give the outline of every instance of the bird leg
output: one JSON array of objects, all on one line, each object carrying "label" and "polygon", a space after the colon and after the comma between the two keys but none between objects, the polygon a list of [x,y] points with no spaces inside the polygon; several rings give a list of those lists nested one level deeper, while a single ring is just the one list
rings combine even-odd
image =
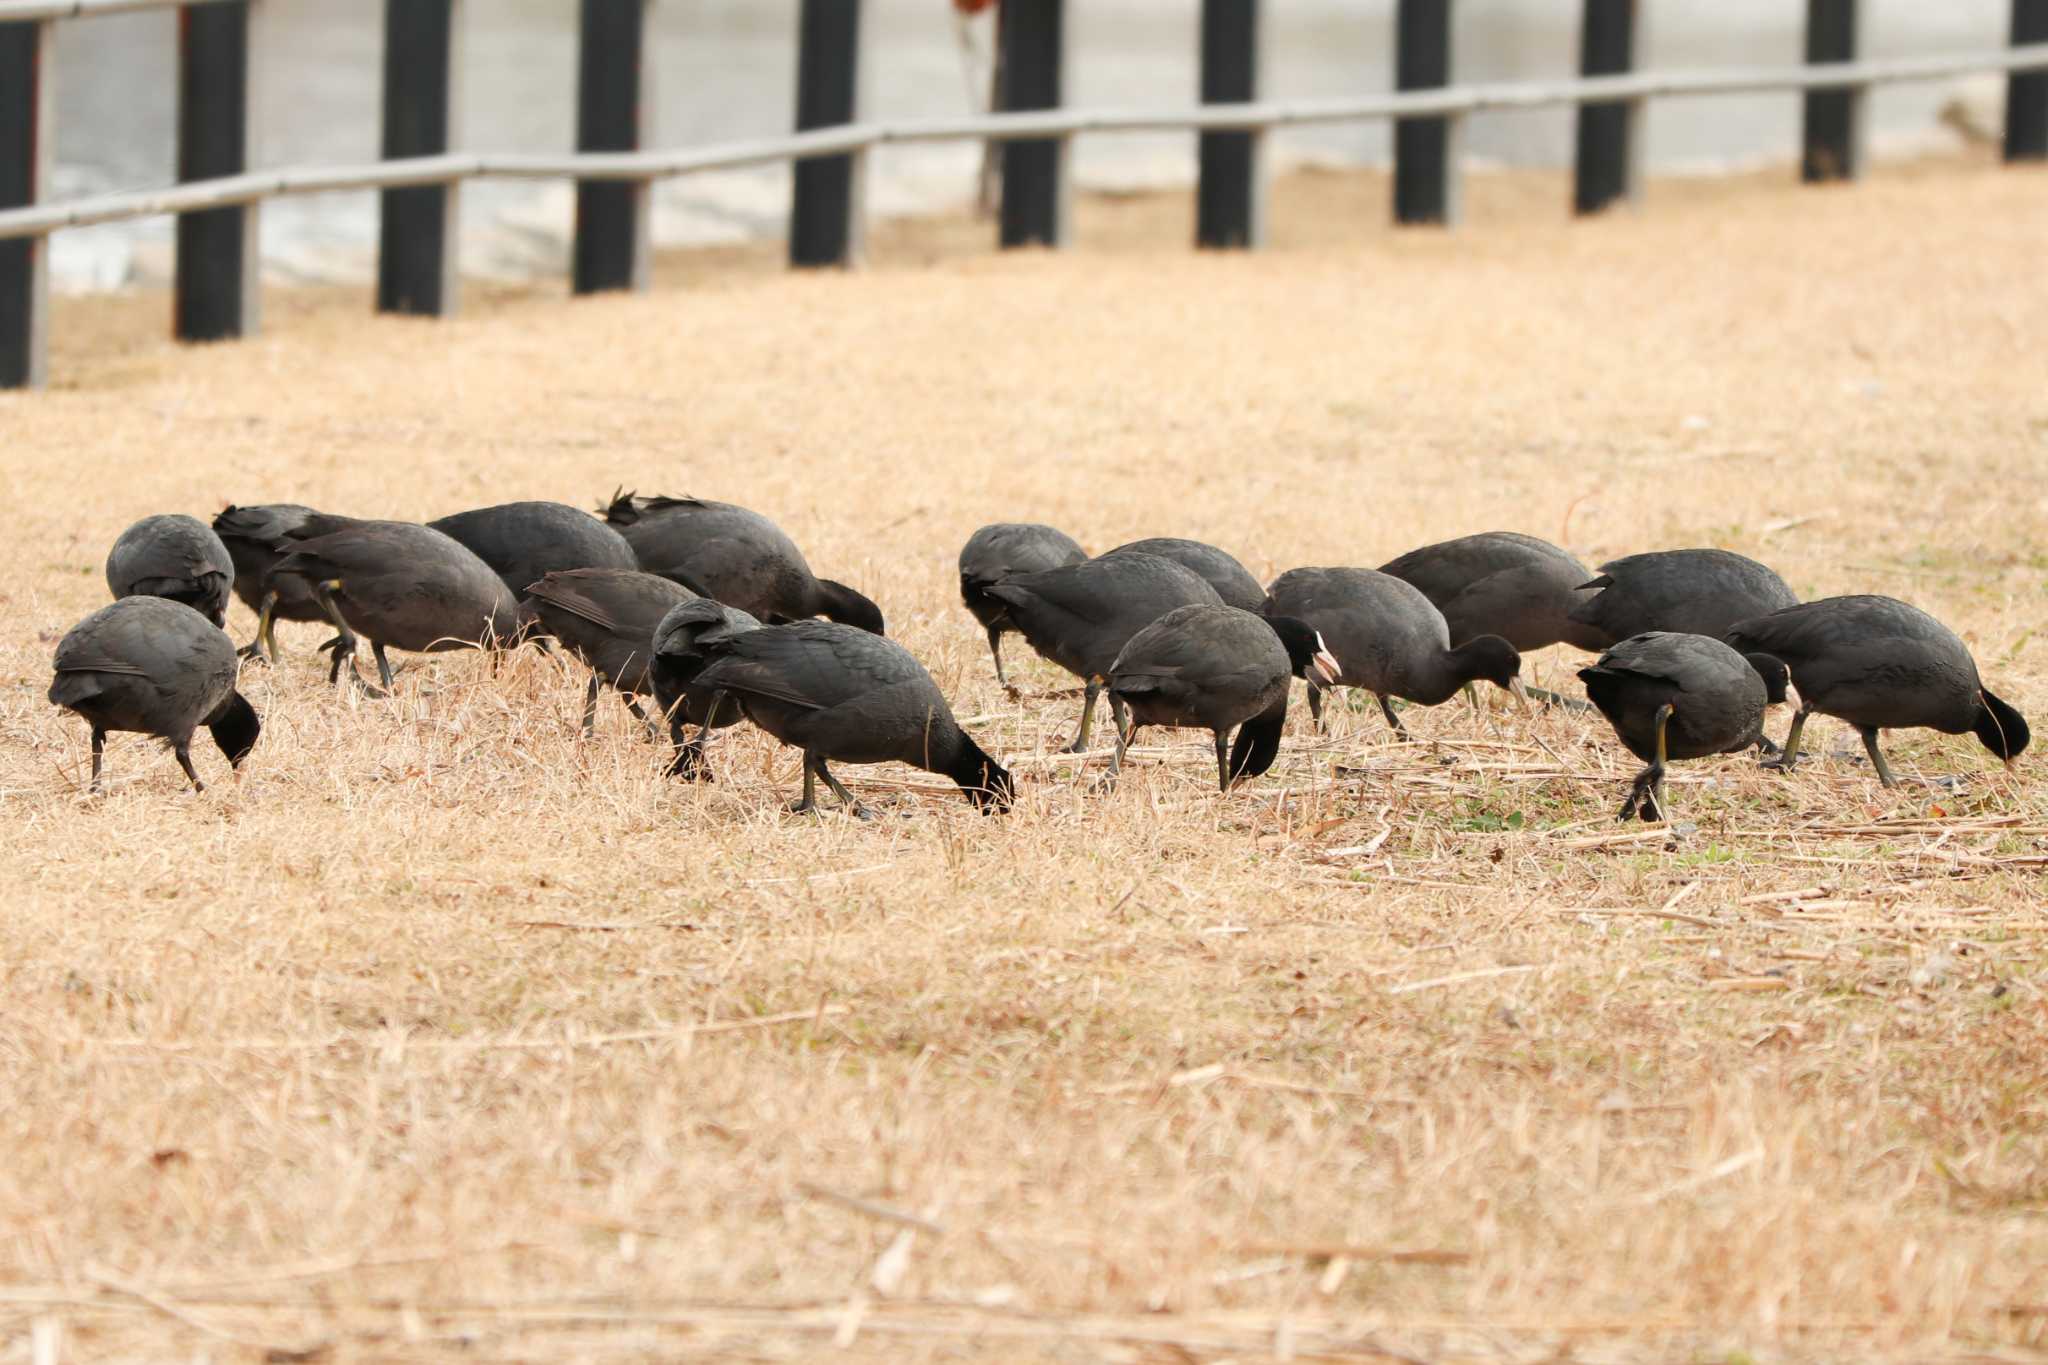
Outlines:
[{"label": "bird leg", "polygon": [[1307,685],[1307,699],[1313,725],[1317,733],[1325,733],[1323,714],[1324,703],[1323,698],[1324,690],[1311,680]]},{"label": "bird leg", "polygon": [[837,798],[855,817],[864,820],[872,819],[871,813],[867,811],[827,768],[825,759],[821,756],[810,760],[818,777],[822,779]]},{"label": "bird leg", "polygon": [[204,785],[198,776],[191,760],[188,741],[174,745],[174,756],[190,781],[195,792],[204,792]]},{"label": "bird leg", "polygon": [[1655,717],[1655,760],[1635,777],[1629,793],[1617,818],[1624,822],[1639,816],[1646,823],[1663,820],[1665,803],[1664,782],[1668,752],[1667,745],[1667,723],[1676,708],[1667,703],[1660,707]]},{"label": "bird leg", "polygon": [[266,591],[262,600],[256,632],[250,643],[237,652],[243,659],[258,660],[268,664],[274,664],[276,659],[276,648],[274,638],[274,608],[279,596],[274,588]]},{"label": "bird leg", "polygon": [[1117,743],[1107,770],[1091,787],[1092,791],[1105,792],[1113,790],[1116,786],[1127,749],[1138,728],[1125,705],[1112,692],[1111,697],[1113,719],[1117,734]]},{"label": "bird leg", "polygon": [[373,656],[379,673],[381,688],[373,688],[364,683],[362,688],[366,695],[379,698],[388,697],[392,693],[394,672],[386,656],[384,643],[378,641],[372,641]]},{"label": "bird leg", "polygon": [[1875,726],[1858,727],[1868,755],[1884,787],[1889,788],[1896,787],[1897,783],[1892,774],[1878,744],[1879,731]]},{"label": "bird leg", "polygon": [[102,779],[103,757],[107,731],[95,726],[91,733],[91,771],[89,792],[94,795],[100,795],[104,791]]},{"label": "bird leg", "polygon": [[590,739],[594,732],[594,721],[600,685],[599,675],[593,670],[587,685],[581,720],[581,732],[584,739]]},{"label": "bird leg", "polygon": [[659,725],[641,706],[636,696],[630,693],[621,693],[624,704],[646,729],[648,742],[658,742],[660,735]]},{"label": "bird leg", "polygon": [[670,724],[679,750],[670,769],[670,774],[700,781],[714,781],[705,759],[705,747],[709,734],[717,727],[721,714],[729,699],[727,692],[720,691],[714,694],[703,722],[694,740],[685,746],[681,739],[683,727],[682,708],[684,703],[680,701]]},{"label": "bird leg", "polygon": [[341,587],[341,580],[336,579],[313,584],[316,601],[340,632],[338,637],[323,648],[332,653],[332,663],[328,681],[331,686],[337,682],[345,664],[352,681],[361,686],[362,681],[355,667],[354,658],[357,648],[357,639],[341,614],[332,596],[332,591]]},{"label": "bird leg", "polygon": [[1405,738],[1407,734],[1405,727],[1399,718],[1391,704],[1390,698],[1385,695],[1379,695],[1377,699],[1385,717],[1389,724],[1395,732]]},{"label": "bird leg", "polygon": [[1225,732],[1219,730],[1214,737],[1214,742],[1219,778],[1219,791],[1227,793],[1232,784],[1229,762],[1230,747]]},{"label": "bird leg", "polygon": [[806,750],[803,761],[803,792],[800,800],[787,806],[788,813],[798,814],[814,812],[816,808],[815,791],[815,776],[812,755]]},{"label": "bird leg", "polygon": [[1468,680],[1461,689],[1467,701],[1475,711],[1483,709],[1476,687],[1475,683]]},{"label": "bird leg", "polygon": [[1001,642],[1002,630],[997,626],[988,626],[987,637],[997,679],[1000,686],[1007,692],[1014,696],[1018,690],[1007,682],[1001,654]]},{"label": "bird leg", "polygon": [[1803,727],[1810,712],[1809,708],[1802,706],[1794,715],[1787,739],[1777,757],[1764,760],[1760,766],[1775,769],[1784,773],[1791,773],[1800,755],[1800,744]]},{"label": "bird leg", "polygon": [[1092,725],[1092,715],[1103,685],[1099,678],[1091,677],[1086,682],[1084,693],[1084,705],[1077,736],[1065,751],[1078,754],[1086,752]]}]

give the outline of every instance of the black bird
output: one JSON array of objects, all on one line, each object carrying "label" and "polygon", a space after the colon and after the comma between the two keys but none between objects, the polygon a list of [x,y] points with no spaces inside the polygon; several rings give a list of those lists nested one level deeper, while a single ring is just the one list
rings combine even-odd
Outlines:
[{"label": "black bird", "polygon": [[453,514],[425,524],[467,546],[499,575],[516,598],[527,592],[529,586],[553,572],[579,569],[636,570],[641,568],[630,544],[613,527],[584,511],[557,502],[520,501]]},{"label": "black bird", "polygon": [[1142,629],[1125,645],[1109,670],[1107,688],[1118,725],[1118,745],[1109,773],[1119,772],[1125,751],[1141,725],[1206,728],[1213,732],[1220,790],[1227,791],[1236,780],[1265,774],[1277,755],[1292,677],[1316,674],[1326,683],[1335,683],[1341,668],[1313,627],[1288,617],[1265,618],[1227,605],[1196,605],[1177,608]]},{"label": "black bird", "polygon": [[599,688],[608,685],[616,689],[633,715],[652,730],[656,727],[637,699],[654,693],[651,668],[654,631],[673,607],[694,595],[669,580],[636,569],[582,568],[551,572],[527,586],[520,608],[522,621],[533,621],[593,670],[585,698],[581,728],[586,736],[592,733]]},{"label": "black bird", "polygon": [[[724,693],[696,686],[696,677],[710,659],[709,646],[733,635],[762,628],[757,618],[708,598],[692,596],[671,609],[655,628],[652,676],[655,698],[668,719],[675,754],[669,772],[677,776],[709,780],[709,773],[703,762],[705,741],[710,731],[737,723],[742,717],[739,706]],[[685,721],[700,727],[695,740],[685,743]]]},{"label": "black bird", "polygon": [[1416,586],[1444,616],[1453,647],[1482,635],[1498,635],[1524,654],[1562,641],[1596,653],[1607,643],[1601,633],[1569,616],[1590,595],[1585,586],[1590,574],[1575,557],[1547,541],[1514,532],[1487,532],[1426,545],[1387,562],[1379,571]]},{"label": "black bird", "polygon": [[235,646],[219,627],[182,603],[150,596],[121,599],[86,618],[66,634],[56,652],[49,700],[78,714],[91,724],[91,790],[100,791],[105,737],[109,731],[135,731],[165,739],[196,791],[204,789],[191,761],[189,746],[196,727],[205,725],[232,766],[238,767],[256,742],[261,728],[257,713],[236,689],[238,662]]},{"label": "black bird", "polygon": [[1005,578],[1078,563],[1088,558],[1084,549],[1070,537],[1049,525],[1026,523],[1000,523],[982,527],[969,538],[959,555],[960,590],[964,605],[985,629],[999,684],[1008,689],[1001,656],[1001,635],[1018,629],[1008,614],[1008,605],[987,595],[987,587]]},{"label": "black bird", "polygon": [[1981,743],[2009,766],[2027,747],[2031,733],[2021,713],[1983,687],[1974,660],[1964,643],[1930,614],[1888,596],[1840,596],[1789,607],[1736,624],[1725,637],[1734,648],[1782,661],[1801,700],[1781,757],[1766,764],[1789,771],[1796,762],[1805,719],[1816,712],[1841,718],[1857,728],[1880,780],[1888,788],[1896,784],[1877,742],[1880,729],[1928,728],[1947,734],[1974,733]]},{"label": "black bird", "polygon": [[958,727],[945,699],[927,672],[905,648],[883,637],[835,622],[803,621],[698,641],[710,658],[696,676],[696,687],[730,695],[757,726],[804,752],[804,797],[790,809],[800,812],[815,809],[814,779],[822,779],[844,805],[861,815],[859,805],[826,766],[828,760],[861,763],[899,761],[952,778],[980,811],[1007,809],[1014,797],[1014,779]]},{"label": "black bird", "polygon": [[[1273,581],[1262,604],[1263,615],[1299,618],[1318,631],[1342,666],[1338,685],[1363,688],[1375,694],[1389,725],[1402,734],[1406,730],[1390,705],[1392,696],[1432,707],[1444,701],[1469,682],[1489,680],[1527,704],[1520,680],[1520,656],[1513,646],[1498,636],[1482,634],[1453,649],[1444,617],[1419,589],[1391,575],[1367,569],[1306,567],[1290,570]],[[1308,695],[1312,717],[1320,724],[1323,689],[1310,677]]]},{"label": "black bird", "polygon": [[631,543],[640,567],[774,624],[822,616],[878,634],[884,633],[884,619],[877,604],[845,584],[815,577],[799,548],[778,526],[756,512],[730,504],[691,498],[646,497],[621,493],[605,508],[605,519]]},{"label": "black bird", "polygon": [[334,645],[329,681],[338,679],[345,664],[354,684],[365,687],[354,667],[357,631],[369,638],[384,689],[393,684],[386,646],[419,652],[434,652],[467,647],[505,647],[519,639],[519,602],[487,564],[452,538],[417,523],[366,520],[313,539],[297,541],[272,570],[275,579],[302,578],[343,635]]},{"label": "black bird", "polygon": [[1600,575],[1581,586],[1599,591],[1571,611],[1571,620],[1590,629],[1600,649],[1645,632],[1695,633],[1721,639],[1734,624],[1797,603],[1798,599],[1772,569],[1744,556],[1716,549],[1688,549],[1631,555],[1602,565]]},{"label": "black bird", "polygon": [[1217,547],[1195,540],[1170,537],[1158,537],[1129,542],[1106,552],[1103,557],[1128,553],[1152,554],[1171,560],[1193,571],[1209,583],[1223,603],[1258,614],[1265,594],[1257,579],[1234,557]]},{"label": "black bird", "polygon": [[[1767,682],[1759,667],[1772,668],[1771,660],[1751,661],[1722,641],[1696,634],[1651,631],[1622,641],[1578,673],[1590,697],[1630,752],[1650,765],[1636,776],[1618,818],[1624,822],[1639,814],[1645,822],[1663,819],[1665,765],[1670,760],[1703,757],[1744,749],[1757,743],[1767,702]],[[1781,692],[1783,669],[1776,667]]]},{"label": "black bird", "polygon": [[1084,706],[1078,731],[1067,751],[1077,753],[1087,750],[1093,710],[1108,671],[1132,636],[1174,608],[1191,605],[1222,605],[1215,589],[1195,572],[1172,560],[1146,553],[1122,552],[1053,569],[1014,576],[985,588],[987,595],[1007,605],[1010,621],[1037,653],[1085,680]]},{"label": "black bird", "polygon": [[198,519],[178,513],[146,517],[126,529],[114,544],[105,564],[106,581],[115,600],[149,595],[179,602],[199,612],[217,627],[224,626],[235,567],[221,538]]},{"label": "black bird", "polygon": [[356,519],[326,514],[299,504],[228,506],[214,518],[213,529],[227,549],[234,564],[234,592],[259,618],[256,637],[240,653],[274,663],[278,653],[274,632],[274,621],[320,622],[329,619],[309,585],[301,579],[273,580],[270,574],[295,541],[330,533],[358,523]]}]

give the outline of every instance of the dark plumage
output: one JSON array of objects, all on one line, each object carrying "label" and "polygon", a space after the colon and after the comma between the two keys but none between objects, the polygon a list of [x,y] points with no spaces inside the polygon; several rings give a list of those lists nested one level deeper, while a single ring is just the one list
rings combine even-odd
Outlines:
[{"label": "dark plumage", "polygon": [[1604,648],[1639,634],[1656,631],[1723,637],[1734,623],[1796,604],[1797,598],[1773,570],[1744,556],[1716,549],[1688,549],[1631,555],[1602,565],[1600,575],[1582,586],[1599,590],[1571,611],[1571,620],[1589,629],[1597,639],[1596,648]]},{"label": "dark plumage", "polygon": [[[1491,681],[1523,700],[1519,654],[1506,640],[1490,635],[1478,636],[1453,649],[1444,617],[1417,588],[1391,575],[1367,569],[1306,567],[1287,571],[1272,583],[1262,605],[1264,615],[1299,618],[1318,631],[1343,668],[1337,684],[1363,688],[1375,694],[1390,725],[1405,732],[1389,701],[1393,696],[1428,706],[1441,703],[1470,681]],[[1321,722],[1321,688],[1309,679],[1311,716]]]},{"label": "dark plumage", "polygon": [[275,620],[314,622],[329,619],[310,586],[302,579],[273,580],[272,571],[297,540],[313,538],[356,524],[356,519],[326,514],[296,503],[242,506],[230,505],[214,518],[213,529],[227,549],[234,564],[234,592],[259,618],[256,636],[241,654],[273,663],[278,654],[274,633]]},{"label": "dark plumage", "polygon": [[234,645],[218,627],[184,604],[150,595],[121,599],[86,618],[65,635],[56,652],[49,700],[78,714],[91,724],[92,790],[100,791],[105,735],[110,731],[135,731],[165,739],[195,790],[203,790],[188,749],[195,728],[205,724],[232,765],[238,767],[258,738],[261,727],[255,711],[236,690],[238,661]]},{"label": "dark plumage", "polygon": [[1888,787],[1896,784],[1877,743],[1881,729],[1928,728],[1950,734],[1973,733],[1986,748],[2010,765],[2027,747],[2031,732],[2020,713],[1983,687],[1971,653],[1955,634],[1922,610],[1885,596],[1843,596],[1788,607],[1732,626],[1726,638],[1733,647],[1781,661],[1801,699],[1782,756],[1771,764],[1788,770],[1796,763],[1805,717],[1815,712],[1841,718],[1857,728],[1880,780]]},{"label": "dark plumage", "polygon": [[1007,605],[1009,619],[1037,653],[1085,680],[1084,704],[1079,730],[1068,751],[1086,751],[1095,706],[1103,681],[1125,644],[1143,628],[1175,608],[1192,605],[1222,605],[1215,589],[1195,572],[1170,559],[1140,552],[1122,552],[1049,570],[1014,576],[986,588],[987,595]]},{"label": "dark plumage", "polygon": [[884,617],[874,602],[846,585],[814,576],[801,551],[779,527],[758,513],[734,505],[691,498],[645,497],[627,493],[615,497],[605,510],[606,520],[631,544],[641,569],[670,578],[691,589],[774,624],[822,616],[878,634],[884,633]]},{"label": "dark plumage", "polygon": [[668,580],[636,569],[582,568],[551,572],[527,586],[520,608],[522,621],[533,621],[593,670],[585,700],[582,722],[584,734],[592,732],[599,689],[606,684],[616,689],[633,715],[652,730],[655,722],[641,709],[637,698],[654,692],[651,668],[654,631],[671,609],[695,595]]},{"label": "dark plumage", "polygon": [[1601,633],[1569,616],[1590,595],[1584,586],[1591,575],[1577,559],[1548,541],[1513,532],[1487,532],[1426,545],[1387,562],[1379,571],[1417,587],[1444,616],[1453,647],[1482,635],[1498,635],[1524,654],[1562,641],[1595,652],[1606,644]]},{"label": "dark plumage", "polygon": [[343,634],[334,645],[330,682],[338,679],[345,664],[350,679],[362,686],[354,667],[357,631],[369,638],[384,688],[393,683],[386,646],[419,652],[506,645],[519,638],[519,607],[501,579],[476,555],[446,535],[414,522],[366,521],[294,545],[273,569],[273,578],[302,578]]},{"label": "dark plumage", "polygon": [[1639,814],[1646,821],[1663,819],[1665,766],[1668,760],[1703,757],[1744,749],[1758,742],[1767,700],[1766,682],[1752,662],[1722,641],[1694,634],[1651,631],[1620,642],[1579,673],[1595,706],[1605,715],[1626,748],[1649,765],[1636,776],[1618,818],[1625,821]]},{"label": "dark plumage", "polygon": [[1170,537],[1157,537],[1130,542],[1106,552],[1103,557],[1128,553],[1152,554],[1165,558],[1190,569],[1211,585],[1223,603],[1257,614],[1265,594],[1257,579],[1234,557],[1217,547],[1195,540]]},{"label": "dark plumage", "polygon": [[105,564],[106,581],[115,600],[149,595],[179,602],[201,613],[217,627],[224,625],[235,566],[219,536],[196,518],[179,514],[150,515],[127,528],[115,542]]},{"label": "dark plumage", "polygon": [[1174,609],[1142,629],[1124,646],[1108,672],[1107,688],[1117,717],[1119,738],[1110,773],[1118,772],[1125,751],[1140,725],[1204,728],[1213,731],[1220,791],[1227,791],[1234,781],[1266,773],[1277,754],[1292,676],[1315,673],[1328,683],[1338,678],[1339,666],[1314,630],[1301,621],[1283,617],[1269,619],[1226,605],[1193,605]]},{"label": "dark plumage", "polygon": [[[673,607],[654,630],[652,675],[655,698],[668,719],[674,744],[673,775],[709,780],[709,773],[702,760],[709,731],[731,725],[742,719],[740,708],[723,693],[695,685],[698,674],[710,660],[709,647],[731,636],[761,628],[761,623],[751,615],[707,598],[693,596]],[[685,743],[685,721],[700,727],[695,740]]]},{"label": "dark plumage", "polygon": [[525,595],[529,586],[553,572],[580,569],[634,570],[641,568],[632,548],[618,531],[588,513],[558,502],[521,501],[457,513],[426,524],[466,546],[498,574],[515,597]]},{"label": "dark plumage", "polygon": [[880,636],[838,623],[807,621],[752,630],[698,643],[710,657],[695,678],[696,687],[729,694],[757,726],[805,753],[804,798],[791,809],[804,812],[815,807],[814,779],[823,779],[842,802],[859,814],[858,804],[825,766],[830,761],[861,763],[899,761],[951,777],[979,810],[1006,809],[1014,797],[1014,779],[958,727],[946,701],[925,669],[899,644]]},{"label": "dark plumage", "polygon": [[1049,525],[1024,523],[1000,523],[981,527],[965,543],[958,560],[961,595],[965,606],[985,630],[999,684],[1008,687],[1001,656],[1001,635],[1017,628],[1009,616],[1007,604],[986,594],[989,586],[1005,578],[1078,563],[1088,558],[1084,549],[1070,537]]}]

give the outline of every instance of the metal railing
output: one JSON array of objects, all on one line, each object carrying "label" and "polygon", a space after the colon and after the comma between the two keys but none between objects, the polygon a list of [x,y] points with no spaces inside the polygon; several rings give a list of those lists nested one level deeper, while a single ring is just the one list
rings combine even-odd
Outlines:
[{"label": "metal railing", "polygon": [[[558,155],[449,152],[459,0],[387,0],[384,161],[358,165],[242,170],[248,135],[248,0],[0,0],[0,205],[9,202],[8,133],[25,147],[11,189],[20,207],[0,207],[0,387],[41,382],[46,333],[45,236],[71,227],[178,214],[178,336],[240,336],[256,327],[255,206],[272,197],[362,189],[384,194],[378,305],[389,311],[447,314],[455,309],[454,187],[473,178],[577,180],[576,290],[646,287],[648,183],[694,172],[786,162],[829,174],[798,177],[791,234],[793,265],[851,264],[860,254],[865,155],[887,144],[971,140],[1005,145],[1003,244],[1066,241],[1066,142],[1078,134],[1187,130],[1203,138],[1198,241],[1211,246],[1256,246],[1263,235],[1263,142],[1274,129],[1385,118],[1428,137],[1397,137],[1396,220],[1455,222],[1460,124],[1480,111],[1576,106],[1581,114],[1574,203],[1582,213],[1640,195],[1640,112],[1649,98],[1797,91],[1806,97],[1803,173],[1808,180],[1853,178],[1863,171],[1867,92],[1880,85],[1989,73],[2009,75],[2007,158],[2048,158],[2048,0],[2014,0],[2013,46],[2000,50],[1856,61],[1855,0],[1809,0],[1809,66],[1634,73],[1635,0],[1586,0],[1583,68],[1621,71],[1550,82],[1413,88],[1350,98],[1216,103],[1168,109],[1015,109],[977,117],[851,122],[858,55],[858,0],[804,0],[801,123],[825,123],[782,137],[666,151],[638,149],[638,98],[648,52],[643,27],[647,0],[585,0],[577,153]],[[169,7],[189,10],[180,45],[180,185],[38,204],[49,144],[48,25],[58,19]],[[1063,0],[1012,1],[1001,32],[1010,90],[1040,100],[1058,98]],[[1204,84],[1250,92],[1256,66],[1257,0],[1204,0]],[[1449,0],[1400,0],[1397,33],[1401,75],[1432,69],[1430,46],[1448,44]],[[1025,80],[1018,69],[1034,60],[1052,67]],[[187,175],[195,165],[231,173]]]}]

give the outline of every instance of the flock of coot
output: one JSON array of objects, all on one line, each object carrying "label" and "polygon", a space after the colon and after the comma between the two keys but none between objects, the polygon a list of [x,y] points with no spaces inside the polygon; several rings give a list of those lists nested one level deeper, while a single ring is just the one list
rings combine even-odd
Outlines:
[{"label": "flock of coot", "polygon": [[[1381,566],[1292,568],[1264,587],[1231,554],[1192,539],[1142,539],[1095,556],[1051,526],[1010,522],[976,530],[958,558],[962,601],[986,632],[997,678],[1007,688],[1001,642],[1011,632],[1085,683],[1073,753],[1088,750],[1095,707],[1106,693],[1117,733],[1108,784],[1140,725],[1211,730],[1221,789],[1268,771],[1278,751],[1293,678],[1302,677],[1317,725],[1330,688],[1370,691],[1397,732],[1396,700],[1432,706],[1485,681],[1530,704],[1520,679],[1522,653],[1564,642],[1600,656],[1579,672],[1589,698],[1645,767],[1633,782],[1620,818],[1662,819],[1666,763],[1759,747],[1790,770],[1810,714],[1833,715],[1858,729],[1880,781],[1895,785],[1877,736],[1890,727],[1970,733],[2010,765],[2030,740],[2023,716],[1985,688],[1962,640],[1923,611],[1891,598],[1855,595],[1802,603],[1769,567],[1723,550],[1689,549],[1625,556],[1592,573],[1556,545],[1500,531],[1422,546]],[[182,514],[146,517],[118,537],[105,567],[114,602],[77,624],[59,644],[49,698],[92,725],[92,784],[99,789],[105,733],[133,730],[163,738],[196,788],[189,744],[201,725],[237,767],[259,739],[260,719],[236,689],[240,657],[276,661],[276,619],[331,625],[329,680],[382,696],[394,679],[386,650],[561,648],[591,668],[583,727],[610,688],[655,735],[668,728],[676,776],[707,778],[706,735],[744,719],[804,753],[802,811],[821,780],[850,811],[861,810],[827,764],[900,761],[952,778],[980,810],[1005,810],[1016,794],[1013,776],[961,729],[926,669],[890,638],[875,601],[813,571],[794,542],[768,518],[729,503],[618,493],[597,517],[559,503],[519,501],[421,523],[343,517],[292,504],[228,507],[208,525]],[[1764,710],[1791,687],[1799,702],[1782,751],[1763,737]],[[231,593],[259,614],[255,640],[238,652],[223,632]],[[355,656],[366,640],[382,687],[362,679]]]}]

